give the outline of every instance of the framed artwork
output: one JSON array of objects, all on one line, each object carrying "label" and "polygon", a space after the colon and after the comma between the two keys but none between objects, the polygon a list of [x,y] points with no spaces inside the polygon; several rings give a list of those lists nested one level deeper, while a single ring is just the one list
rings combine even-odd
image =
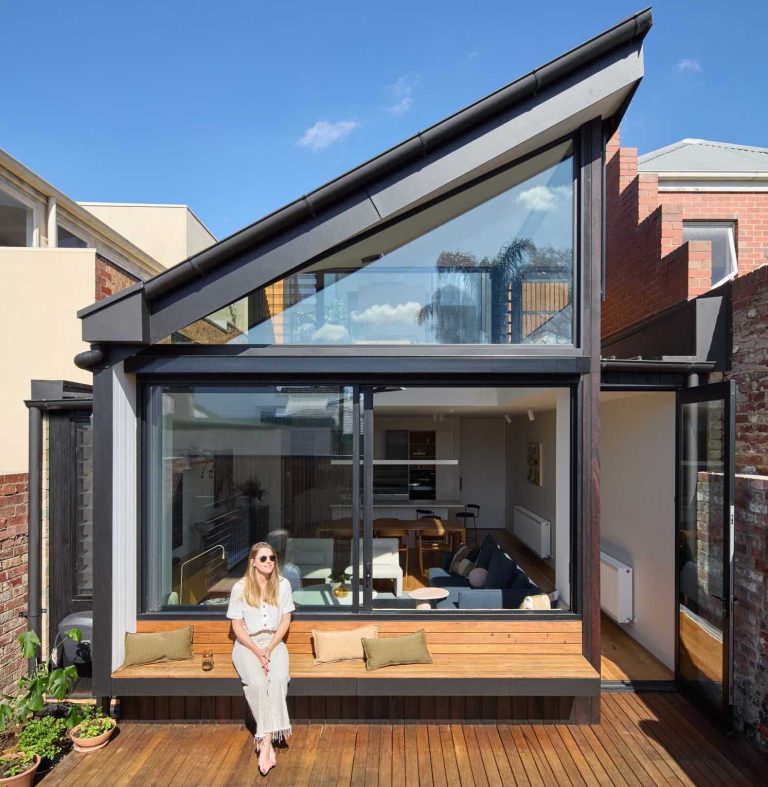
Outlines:
[{"label": "framed artwork", "polygon": [[540,487],[542,486],[542,443],[536,442],[529,442],[527,445],[527,481],[530,483]]}]

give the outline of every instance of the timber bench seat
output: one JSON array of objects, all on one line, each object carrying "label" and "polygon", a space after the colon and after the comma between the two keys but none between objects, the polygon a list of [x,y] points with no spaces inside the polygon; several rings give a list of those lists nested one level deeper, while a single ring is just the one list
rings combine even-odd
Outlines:
[{"label": "timber bench seat", "polygon": [[[417,692],[423,696],[456,694],[473,695],[595,696],[599,693],[600,675],[582,655],[581,622],[572,620],[554,621],[442,621],[432,620],[385,620],[378,623],[380,637],[398,636],[424,628],[434,663],[394,666],[368,672],[362,660],[315,664],[311,640],[312,629],[337,630],[357,628],[364,623],[355,621],[293,621],[286,642],[289,648],[291,679],[289,694],[302,696],[321,694],[379,696]],[[150,693],[173,695],[191,691],[204,695],[239,695],[243,690],[230,658],[234,639],[229,620],[194,621],[193,659],[122,667],[112,674],[114,692],[117,696]],[[139,632],[168,630],[191,624],[187,621],[143,620],[136,625]],[[202,651],[214,652],[214,669],[208,672],[202,670]]]}]

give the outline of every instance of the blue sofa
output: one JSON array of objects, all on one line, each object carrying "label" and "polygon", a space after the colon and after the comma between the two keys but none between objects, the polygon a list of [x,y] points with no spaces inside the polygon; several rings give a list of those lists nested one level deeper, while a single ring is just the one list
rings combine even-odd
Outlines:
[{"label": "blue sofa", "polygon": [[437,608],[444,609],[518,609],[527,596],[539,594],[543,592],[518,565],[512,558],[501,549],[492,537],[488,535],[481,546],[476,557],[476,565],[488,571],[485,588],[471,588],[468,578],[449,573],[450,561],[442,568],[429,568],[428,578],[431,586],[443,588],[448,591],[448,597],[437,604]]}]

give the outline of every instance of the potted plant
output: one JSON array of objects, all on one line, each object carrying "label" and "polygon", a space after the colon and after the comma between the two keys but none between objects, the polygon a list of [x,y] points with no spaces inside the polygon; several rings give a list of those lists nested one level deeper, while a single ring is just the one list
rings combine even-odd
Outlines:
[{"label": "potted plant", "polygon": [[346,598],[351,590],[344,584],[351,578],[351,574],[342,571],[335,573],[332,577],[333,581],[339,583],[333,588],[334,595],[338,598]]},{"label": "potted plant", "polygon": [[41,759],[38,755],[18,751],[0,754],[0,785],[9,785],[13,787],[29,787],[33,784]]},{"label": "potted plant", "polygon": [[42,770],[48,770],[58,761],[68,748],[67,731],[67,725],[65,719],[49,715],[34,717],[30,719],[25,723],[18,736],[17,748],[18,752],[31,757],[38,757],[40,761],[39,765]]},{"label": "potted plant", "polygon": [[86,719],[71,729],[69,733],[76,751],[87,753],[96,751],[106,746],[117,726],[115,720],[108,716],[104,716],[99,713],[95,716]]}]

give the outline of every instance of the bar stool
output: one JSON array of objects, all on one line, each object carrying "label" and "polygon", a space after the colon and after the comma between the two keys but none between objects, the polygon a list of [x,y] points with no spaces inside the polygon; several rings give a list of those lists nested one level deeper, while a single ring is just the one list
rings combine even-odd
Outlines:
[{"label": "bar stool", "polygon": [[464,510],[459,512],[455,515],[457,519],[463,522],[467,535],[467,545],[469,545],[471,535],[475,547],[478,547],[477,522],[479,518],[480,506],[476,504],[464,504]]}]

